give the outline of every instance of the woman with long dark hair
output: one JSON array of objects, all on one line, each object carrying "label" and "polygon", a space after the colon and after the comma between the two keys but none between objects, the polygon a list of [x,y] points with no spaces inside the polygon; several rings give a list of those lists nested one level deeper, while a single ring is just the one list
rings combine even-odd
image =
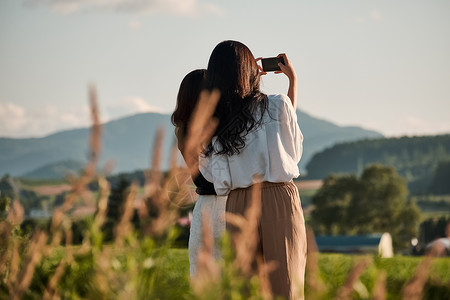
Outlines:
[{"label": "woman with long dark hair", "polygon": [[[193,216],[191,223],[189,240],[188,244],[189,252],[190,273],[191,277],[195,276],[197,267],[197,262],[198,252],[202,244],[202,215],[206,210],[210,217],[211,232],[217,245],[225,228],[225,222],[224,215],[227,196],[217,196],[213,184],[205,179],[200,172],[196,172],[197,174],[193,176],[193,181],[196,186],[196,193],[199,195],[194,207]],[[206,71],[205,69],[198,69],[187,74],[181,82],[177,98],[176,108],[172,115],[171,119],[174,126],[180,152],[185,157],[185,151],[184,151],[186,139],[188,135],[188,129],[194,109],[197,105],[204,82]],[[214,249],[215,258],[219,258],[220,254],[216,245]],[[185,158],[187,163],[190,161]],[[191,165],[189,169],[193,169]]]},{"label": "woman with long dark hair", "polygon": [[[301,157],[303,136],[298,126],[296,113],[294,107],[296,99],[296,77],[295,72],[286,55],[282,54],[286,64],[279,64],[282,73],[288,76],[290,83],[288,94],[292,99],[285,95],[265,95],[259,90],[261,72],[251,51],[242,43],[235,41],[224,41],[216,46],[209,59],[206,81],[206,89],[218,89],[221,94],[215,114],[219,121],[215,135],[200,160],[200,170],[206,179],[212,182],[218,195],[228,195],[226,212],[243,215],[251,200],[251,190],[256,178],[262,182],[261,195],[261,215],[258,226],[259,243],[257,248],[264,262],[275,262],[277,268],[269,274],[269,279],[274,296],[283,296],[289,298],[302,298],[306,257],[306,235],[303,214],[297,189],[291,180],[299,176],[298,163]],[[227,230],[233,233],[236,229],[227,222]]]}]

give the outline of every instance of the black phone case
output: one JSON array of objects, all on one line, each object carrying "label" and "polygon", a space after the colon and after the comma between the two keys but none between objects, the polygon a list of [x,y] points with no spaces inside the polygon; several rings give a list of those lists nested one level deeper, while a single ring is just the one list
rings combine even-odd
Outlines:
[{"label": "black phone case", "polygon": [[270,72],[277,71],[281,71],[280,66],[279,68],[278,63],[280,63],[284,64],[284,58],[282,57],[272,57],[270,58],[263,58],[261,61],[262,67],[264,72]]}]

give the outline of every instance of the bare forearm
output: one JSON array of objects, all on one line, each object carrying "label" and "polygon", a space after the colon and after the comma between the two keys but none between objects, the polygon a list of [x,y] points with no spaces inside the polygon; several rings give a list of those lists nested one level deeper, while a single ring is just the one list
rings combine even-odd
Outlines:
[{"label": "bare forearm", "polygon": [[287,95],[291,100],[294,110],[296,110],[297,100],[297,78],[295,75],[289,78],[289,86]]}]

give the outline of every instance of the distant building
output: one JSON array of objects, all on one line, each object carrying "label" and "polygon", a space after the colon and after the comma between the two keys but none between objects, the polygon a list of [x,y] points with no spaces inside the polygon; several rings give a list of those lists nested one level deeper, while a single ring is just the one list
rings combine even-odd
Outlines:
[{"label": "distant building", "polygon": [[369,235],[347,236],[316,236],[315,238],[319,252],[345,253],[352,254],[378,254],[382,257],[393,257],[393,252],[392,239],[390,233],[384,233],[380,235]]}]

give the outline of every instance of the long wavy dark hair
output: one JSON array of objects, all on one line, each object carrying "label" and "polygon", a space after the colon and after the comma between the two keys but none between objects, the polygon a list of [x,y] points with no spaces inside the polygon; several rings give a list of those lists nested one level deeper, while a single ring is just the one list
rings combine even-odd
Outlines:
[{"label": "long wavy dark hair", "polygon": [[268,101],[267,95],[263,94],[260,90],[260,77],[258,68],[254,57],[249,48],[240,42],[228,40],[220,43],[215,47],[210,57],[208,65],[205,86],[209,90],[220,89],[221,97],[215,111],[214,116],[218,118],[219,122],[215,135],[217,138],[216,143],[220,143],[220,147],[210,144],[204,152],[207,157],[213,153],[231,155],[239,153],[245,146],[245,138],[247,134],[261,125],[262,119],[264,114],[267,109]]},{"label": "long wavy dark hair", "polygon": [[204,86],[204,82],[206,75],[206,69],[197,69],[187,74],[181,82],[177,98],[176,108],[171,117],[172,124],[180,129],[181,137],[182,139],[186,138],[188,126],[193,112],[197,104],[199,99],[200,93]]}]

